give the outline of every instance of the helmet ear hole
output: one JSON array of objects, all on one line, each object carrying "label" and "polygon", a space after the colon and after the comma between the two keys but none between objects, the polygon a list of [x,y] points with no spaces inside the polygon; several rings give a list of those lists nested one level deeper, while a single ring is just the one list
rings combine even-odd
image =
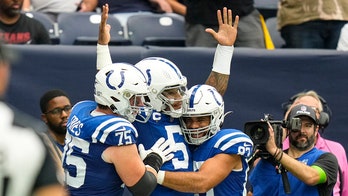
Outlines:
[{"label": "helmet ear hole", "polygon": [[120,100],[112,96],[110,98],[115,102],[119,102]]},{"label": "helmet ear hole", "polygon": [[118,110],[117,109],[115,106],[116,105],[110,105],[110,108],[113,112]]},{"label": "helmet ear hole", "polygon": [[112,71],[111,70],[107,72],[105,72],[105,76],[109,75],[111,71],[112,74]]}]

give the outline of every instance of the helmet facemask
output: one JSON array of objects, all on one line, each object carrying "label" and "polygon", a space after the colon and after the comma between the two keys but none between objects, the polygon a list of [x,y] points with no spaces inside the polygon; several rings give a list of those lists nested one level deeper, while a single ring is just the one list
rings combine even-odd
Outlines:
[{"label": "helmet facemask", "polygon": [[186,86],[179,85],[175,85],[177,86],[164,87],[160,93],[157,95],[158,99],[162,101],[162,109],[161,111],[165,114],[170,116],[174,118],[178,118],[182,116],[183,110],[183,104],[187,98],[186,94],[186,90],[187,92]]},{"label": "helmet facemask", "polygon": [[187,98],[183,105],[183,114],[180,120],[183,133],[185,137],[186,142],[190,144],[197,145],[201,144],[215,135],[222,125],[224,120],[224,102],[222,96],[217,92],[215,88],[208,85],[196,85],[191,87],[187,94]]},{"label": "helmet facemask", "polygon": [[[134,94],[128,91],[129,92],[124,92],[123,96],[125,100],[128,100],[129,107],[124,108],[122,112],[122,110],[118,110],[115,106],[116,105],[111,105],[110,107],[115,114],[119,114],[126,118],[128,121],[132,122],[136,121],[144,123],[148,121],[151,116],[152,111],[152,107],[151,106],[148,102],[149,99],[147,94]],[[116,102],[118,100],[115,98],[112,99]]]},{"label": "helmet facemask", "polygon": [[[181,125],[183,134],[184,134],[185,140],[188,143],[194,145],[199,145],[201,144],[215,135],[218,130],[220,130],[220,126],[217,126],[215,122],[214,115],[208,114],[194,115],[190,115],[184,114],[180,120]],[[191,117],[192,118],[198,118],[203,117],[205,116],[209,117],[209,123],[207,126],[196,128],[189,128],[188,125]]]}]

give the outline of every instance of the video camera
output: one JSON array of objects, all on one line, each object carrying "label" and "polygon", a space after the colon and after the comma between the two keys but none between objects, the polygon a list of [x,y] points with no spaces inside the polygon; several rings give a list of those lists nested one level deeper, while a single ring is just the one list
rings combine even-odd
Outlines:
[{"label": "video camera", "polygon": [[258,150],[256,154],[255,153],[255,158],[260,157],[266,159],[267,159],[273,156],[268,153],[268,152],[265,147],[270,135],[269,136],[268,125],[267,121],[268,122],[270,123],[274,131],[275,140],[277,147],[282,148],[282,145],[283,129],[281,129],[286,127],[286,122],[282,120],[274,120],[272,119],[270,114],[265,114],[263,119],[260,121],[246,122],[244,128],[244,132],[250,137],[254,144],[255,151]]},{"label": "video camera", "polygon": [[301,131],[301,118],[293,118],[288,121],[282,120],[273,120],[269,114],[265,114],[263,119],[260,121],[246,122],[244,128],[244,132],[250,137],[254,144],[254,153],[252,157],[249,161],[249,165],[253,165],[256,158],[260,157],[272,163],[276,168],[277,173],[281,174],[285,193],[290,194],[291,192],[290,185],[286,173],[286,169],[281,165],[279,161],[276,161],[274,157],[268,152],[266,148],[266,144],[269,139],[268,121],[272,127],[274,131],[275,142],[278,148],[282,149],[283,127],[293,131]]}]

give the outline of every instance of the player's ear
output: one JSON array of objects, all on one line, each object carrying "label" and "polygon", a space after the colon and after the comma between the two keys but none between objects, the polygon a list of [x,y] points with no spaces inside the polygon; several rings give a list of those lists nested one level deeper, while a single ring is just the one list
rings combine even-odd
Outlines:
[{"label": "player's ear", "polygon": [[46,125],[47,123],[47,118],[45,114],[41,114],[41,119]]}]

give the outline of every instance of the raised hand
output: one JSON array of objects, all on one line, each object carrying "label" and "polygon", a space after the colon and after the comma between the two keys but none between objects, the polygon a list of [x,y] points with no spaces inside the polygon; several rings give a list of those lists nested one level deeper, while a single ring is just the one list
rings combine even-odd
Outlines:
[{"label": "raised hand", "polygon": [[231,10],[224,7],[223,9],[223,13],[221,13],[221,9],[217,11],[217,16],[219,27],[218,32],[216,32],[212,29],[208,27],[205,31],[210,34],[217,40],[220,45],[231,46],[234,44],[237,36],[237,31],[239,20],[239,16],[235,16],[234,24],[232,21],[232,12]]},{"label": "raised hand", "polygon": [[158,139],[156,143],[148,150],[145,150],[143,144],[139,144],[138,147],[139,154],[142,160],[144,160],[147,156],[148,155],[153,152],[154,153],[158,154],[162,159],[162,163],[163,163],[170,160],[174,157],[174,154],[171,152],[175,151],[174,146],[169,144],[171,144],[170,140],[165,140],[165,138],[161,137],[163,138]]},{"label": "raised hand", "polygon": [[110,32],[111,26],[108,24],[107,23],[109,8],[108,4],[106,4],[102,6],[101,22],[100,21],[99,29],[98,44],[104,45],[108,45],[108,44],[110,41]]}]

